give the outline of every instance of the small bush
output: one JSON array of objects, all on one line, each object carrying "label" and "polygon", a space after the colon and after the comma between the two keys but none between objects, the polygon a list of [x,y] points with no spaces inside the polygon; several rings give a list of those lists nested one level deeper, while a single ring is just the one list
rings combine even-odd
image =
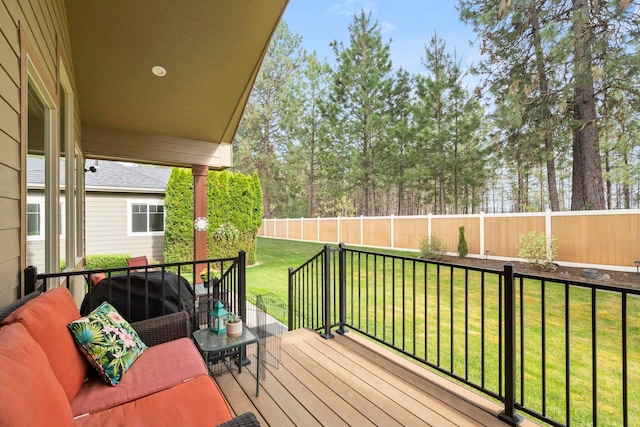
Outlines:
[{"label": "small bush", "polygon": [[234,242],[238,239],[239,235],[239,231],[233,224],[229,223],[224,223],[217,227],[212,233],[212,239],[216,241],[225,241]]},{"label": "small bush", "polygon": [[557,254],[557,238],[551,236],[551,246],[549,252],[547,246],[547,237],[545,233],[539,233],[532,231],[525,235],[521,235],[519,241],[519,257],[525,260],[525,262],[541,270],[555,270],[554,260]]},{"label": "small bush", "polygon": [[442,260],[444,256],[447,251],[446,245],[443,240],[436,236],[429,236],[431,237],[426,237],[422,240],[420,248],[421,250],[421,258],[429,260]]},{"label": "small bush", "polygon": [[459,229],[458,253],[459,258],[465,258],[468,254],[468,248],[467,243],[465,237],[465,233],[464,226],[460,226]]},{"label": "small bush", "polygon": [[105,269],[123,267],[127,267],[127,259],[132,256],[128,254],[97,254],[95,255],[86,255],[86,270]]}]

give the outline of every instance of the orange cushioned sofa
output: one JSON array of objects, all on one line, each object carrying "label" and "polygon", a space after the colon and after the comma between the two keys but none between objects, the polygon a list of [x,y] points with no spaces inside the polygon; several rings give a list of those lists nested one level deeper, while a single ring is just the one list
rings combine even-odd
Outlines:
[{"label": "orange cushioned sofa", "polygon": [[70,292],[64,288],[56,288],[38,295],[31,295],[0,311],[0,425],[15,426],[161,426],[254,426],[258,424],[253,414],[247,413],[233,419],[232,412],[220,390],[210,376],[202,358],[189,337],[188,313],[183,312],[135,323],[131,325],[148,347],[129,368],[115,387],[103,382],[77,347],[67,325],[81,317]]}]

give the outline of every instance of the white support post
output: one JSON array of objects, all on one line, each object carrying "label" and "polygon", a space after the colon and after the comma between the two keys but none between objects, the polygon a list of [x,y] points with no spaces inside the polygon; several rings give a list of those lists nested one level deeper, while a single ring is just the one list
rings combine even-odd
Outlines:
[{"label": "white support post", "polygon": [[547,208],[545,212],[545,221],[546,243],[546,248],[547,260],[551,259],[552,255],[552,236],[551,215],[551,211]]},{"label": "white support post", "polygon": [[395,218],[393,214],[392,214],[390,218],[390,240],[391,240],[390,244],[391,248],[395,248],[395,235],[394,237],[395,229]]},{"label": "white support post", "polygon": [[480,249],[479,247],[480,255],[479,253],[480,258],[486,257],[485,256],[485,231],[484,233],[485,227],[485,212],[481,210],[479,220],[480,221],[479,228],[479,234]]}]

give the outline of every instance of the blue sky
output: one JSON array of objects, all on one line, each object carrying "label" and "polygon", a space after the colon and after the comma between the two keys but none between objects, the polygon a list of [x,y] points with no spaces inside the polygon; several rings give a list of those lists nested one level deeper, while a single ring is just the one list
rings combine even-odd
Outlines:
[{"label": "blue sky", "polygon": [[284,19],[293,33],[303,36],[302,45],[308,51],[316,51],[320,58],[326,58],[332,65],[335,57],[329,45],[334,39],[348,44],[348,27],[354,14],[359,12],[361,8],[371,12],[372,20],[377,21],[382,31],[383,42],[391,39],[391,58],[395,69],[402,67],[413,74],[426,72],[420,61],[434,31],[445,41],[449,52],[455,49],[464,69],[480,58],[476,47],[470,47],[469,42],[477,39],[470,27],[459,21],[455,0],[290,0],[284,15]]}]

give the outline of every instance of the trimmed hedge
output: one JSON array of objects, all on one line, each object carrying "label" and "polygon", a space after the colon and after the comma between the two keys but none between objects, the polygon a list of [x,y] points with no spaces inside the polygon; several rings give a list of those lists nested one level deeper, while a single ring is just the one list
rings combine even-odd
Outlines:
[{"label": "trimmed hedge", "polygon": [[[207,180],[207,218],[209,222],[207,258],[235,257],[241,249],[247,253],[247,260],[249,264],[255,263],[256,255],[256,234],[262,223],[263,208],[261,187],[257,173],[251,176],[238,173],[210,171]],[[193,177],[190,169],[173,168],[165,194],[165,209],[164,262],[178,262],[194,260],[193,199]]]},{"label": "trimmed hedge", "polygon": [[[86,255],[86,263],[85,270],[105,269],[121,267],[127,267],[127,258],[131,258],[131,254],[97,254],[93,255]],[[66,259],[60,259],[60,271],[64,271],[66,267]]]},{"label": "trimmed hedge", "polygon": [[95,255],[86,255],[86,270],[105,269],[121,267],[128,267],[127,258],[131,258],[131,254],[97,254]]}]

